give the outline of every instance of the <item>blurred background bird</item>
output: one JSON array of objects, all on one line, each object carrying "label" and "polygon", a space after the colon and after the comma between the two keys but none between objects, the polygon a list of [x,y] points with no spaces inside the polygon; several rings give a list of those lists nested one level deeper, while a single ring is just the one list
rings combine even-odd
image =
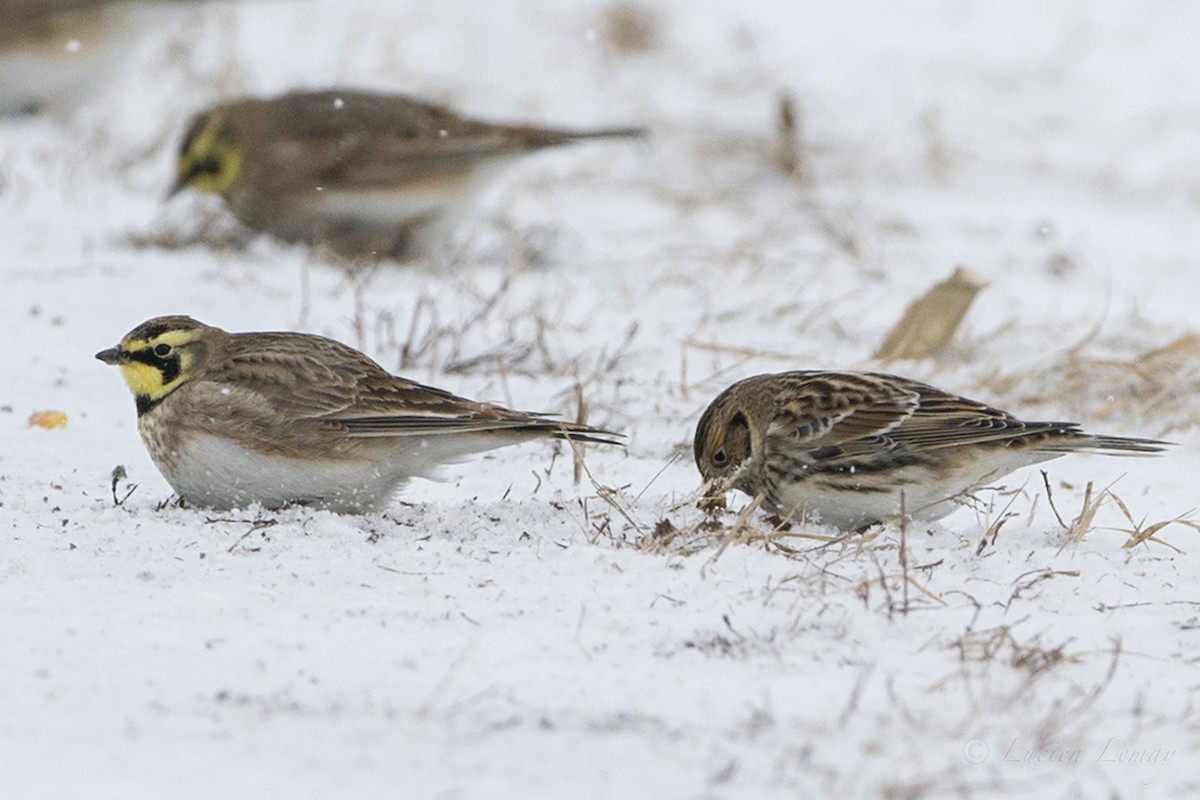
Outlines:
[{"label": "blurred background bird", "polygon": [[444,234],[449,213],[460,207],[499,170],[523,154],[589,139],[639,137],[645,130],[631,127],[584,130],[549,128],[526,124],[499,124],[466,118],[447,108],[402,95],[333,89],[324,91],[298,91],[271,98],[252,97],[224,103],[194,116],[180,145],[172,195],[188,187],[220,195],[231,212],[246,226],[286,242],[323,246],[348,259],[402,258],[430,251]]},{"label": "blurred background bird", "polygon": [[188,21],[188,14],[200,6],[225,7],[263,3],[283,4],[284,0],[0,0],[0,116],[17,116],[41,113],[63,116],[103,94],[104,86],[119,76],[135,48],[146,37],[176,22]]},{"label": "blurred background bird", "polygon": [[142,37],[177,19],[194,7],[205,4],[232,4],[238,0],[0,0],[0,117],[45,113],[63,116],[98,96],[106,84],[117,75]]},{"label": "blurred background bird", "polygon": [[144,3],[95,0],[0,0],[0,115],[20,115],[46,110],[65,110],[90,93],[117,67],[122,53],[144,28],[138,12]]}]

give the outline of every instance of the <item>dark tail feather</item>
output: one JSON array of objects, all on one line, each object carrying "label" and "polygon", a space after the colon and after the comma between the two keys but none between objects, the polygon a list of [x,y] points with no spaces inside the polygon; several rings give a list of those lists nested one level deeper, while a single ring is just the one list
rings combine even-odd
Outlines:
[{"label": "dark tail feather", "polygon": [[594,139],[623,138],[641,138],[648,135],[648,129],[637,127],[624,127],[577,131],[544,129],[531,126],[519,128],[526,146],[532,149],[562,145],[584,140]]},{"label": "dark tail feather", "polygon": [[[581,424],[561,422],[553,426],[552,437],[574,442],[593,443],[624,446],[625,435]],[[544,430],[551,426],[540,426]]]},{"label": "dark tail feather", "polygon": [[624,435],[582,424],[558,420],[535,413],[510,412],[500,409],[500,418],[414,417],[407,418],[394,416],[350,418],[336,421],[352,436],[365,438],[382,437],[419,437],[468,433],[495,432],[526,433],[574,441],[618,445],[623,445]]},{"label": "dark tail feather", "polygon": [[618,127],[583,131],[568,132],[564,135],[570,140],[601,138],[642,138],[648,135],[648,129],[643,127]]},{"label": "dark tail feather", "polygon": [[1051,440],[1038,449],[1054,452],[1094,451],[1100,454],[1111,455],[1149,455],[1163,452],[1177,443],[1153,439],[1085,434],[1080,433],[1057,440]]}]

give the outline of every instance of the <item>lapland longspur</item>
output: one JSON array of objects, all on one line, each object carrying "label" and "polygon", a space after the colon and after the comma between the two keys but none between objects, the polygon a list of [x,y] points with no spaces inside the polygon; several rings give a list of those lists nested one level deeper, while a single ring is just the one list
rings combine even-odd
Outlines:
[{"label": "lapland longspur", "polygon": [[1087,434],[1071,422],[1025,422],[1003,411],[912,380],[887,374],[800,371],[756,376],[738,382],[719,395],[702,414],[694,437],[694,456],[703,478],[757,497],[761,492],[765,509],[796,519],[811,518],[849,530],[899,515],[903,493],[905,511],[914,518],[928,521],[943,517],[989,481],[1025,466],[1078,450],[1113,454],[1148,454],[1160,452],[1169,444],[1158,440]]},{"label": "lapland longspur", "polygon": [[302,503],[350,514],[381,509],[408,478],[431,475],[440,465],[501,446],[547,437],[582,442],[620,443],[618,433],[473,401],[392,375],[360,352],[329,338],[298,333],[229,333],[182,315],[153,318],[130,331],[117,346],[95,354],[104,363],[118,365],[136,400],[139,432],[156,466],[183,500],[198,506],[226,509],[257,503],[270,508]]},{"label": "lapland longspur", "polygon": [[496,124],[465,118],[446,108],[399,95],[343,90],[295,92],[272,98],[248,98],[225,103],[195,116],[180,146],[173,194],[187,187],[220,195],[231,212],[245,225],[287,242],[325,245],[340,255],[351,257],[401,257],[426,249],[436,237],[434,222],[461,203],[498,168],[527,152],[588,139],[641,136],[644,130],[632,128],[574,131],[519,124]]}]

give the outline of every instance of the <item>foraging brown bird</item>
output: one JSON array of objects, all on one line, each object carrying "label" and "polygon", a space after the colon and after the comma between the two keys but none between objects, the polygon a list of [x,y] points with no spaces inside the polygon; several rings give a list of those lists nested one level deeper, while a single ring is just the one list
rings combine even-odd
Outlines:
[{"label": "foraging brown bird", "polygon": [[888,374],[797,371],[748,377],[725,390],[704,410],[694,437],[694,458],[703,477],[755,497],[762,493],[765,509],[800,521],[806,517],[847,530],[899,515],[903,492],[906,513],[918,520],[935,520],[950,513],[985,484],[1019,468],[1080,450],[1119,455],[1160,453],[1169,443],[1152,439],[1094,435],[1069,422],[1025,422],[1004,411],[912,380]]},{"label": "foraging brown bird", "polygon": [[465,118],[447,108],[400,95],[336,89],[324,91],[299,91],[272,98],[247,98],[222,104],[196,115],[189,126],[180,148],[172,194],[188,187],[221,195],[230,211],[245,225],[286,242],[325,245],[344,257],[400,257],[427,249],[437,235],[433,224],[460,205],[499,168],[526,153],[588,139],[642,136],[642,129],[622,128],[575,131],[516,124],[496,124]]},{"label": "foraging brown bird", "polygon": [[104,363],[118,365],[136,400],[139,432],[155,464],[182,499],[195,505],[225,510],[256,503],[271,508],[300,503],[352,514],[383,509],[399,487],[415,476],[429,477],[438,467],[490,449],[540,438],[619,444],[620,434],[466,399],[392,375],[362,353],[332,339],[300,333],[230,333],[181,315],[150,319],[129,332],[118,345],[95,354]]}]

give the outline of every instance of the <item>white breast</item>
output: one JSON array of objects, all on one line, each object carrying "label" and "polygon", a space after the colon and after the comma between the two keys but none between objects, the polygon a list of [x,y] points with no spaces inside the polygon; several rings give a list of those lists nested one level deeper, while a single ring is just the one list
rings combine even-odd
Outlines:
[{"label": "white breast", "polygon": [[[350,220],[363,229],[374,229],[379,236],[389,237],[406,228],[413,250],[433,250],[458,226],[462,216],[478,193],[501,171],[513,161],[516,157],[498,157],[484,160],[471,169],[407,182],[390,189],[341,189],[331,186],[320,187],[305,199],[300,207],[304,216],[336,224]],[[297,232],[297,237],[301,239],[306,232]]]},{"label": "white breast", "polygon": [[190,432],[173,452],[158,456],[150,449],[160,470],[178,494],[191,504],[218,509],[240,508],[256,503],[270,509],[296,503],[315,506],[343,513],[358,513],[382,508],[397,488],[411,473],[406,474],[394,464],[381,464],[366,460],[298,459],[251,450],[226,438],[204,433]]},{"label": "white breast", "polygon": [[471,455],[544,435],[536,432],[496,431],[458,432],[427,436],[381,437],[368,441],[363,439],[351,458],[295,458],[256,451],[225,437],[193,430],[166,440],[147,415],[138,422],[143,439],[159,470],[182,498],[194,505],[217,509],[242,508],[256,503],[271,509],[293,504],[309,505],[342,513],[360,513],[382,509],[405,482],[414,477],[435,478],[443,465],[461,461]]},{"label": "white breast", "polygon": [[355,219],[362,223],[388,229],[397,227],[409,221],[417,220],[443,212],[459,195],[443,186],[424,186],[400,191],[388,190],[342,190],[326,188],[318,190],[309,205],[310,212],[318,216],[330,219]]}]

